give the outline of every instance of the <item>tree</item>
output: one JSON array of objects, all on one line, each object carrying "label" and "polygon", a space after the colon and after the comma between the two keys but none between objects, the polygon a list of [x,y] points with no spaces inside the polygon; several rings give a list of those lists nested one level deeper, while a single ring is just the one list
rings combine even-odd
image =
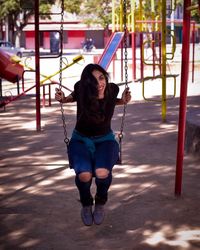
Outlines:
[{"label": "tree", "polygon": [[[195,8],[197,9],[191,11],[191,19],[197,22],[198,23],[200,23],[200,16],[199,9]],[[192,6],[197,5],[199,4],[199,0],[192,0],[191,3]],[[177,4],[178,4],[183,7],[184,1],[182,0],[177,0]]]},{"label": "tree", "polygon": [[[196,9],[192,11],[191,10],[191,14],[192,20],[197,21],[195,22],[200,23],[200,16],[199,9],[200,8]],[[194,0],[193,2],[192,0],[192,5],[198,5],[199,3],[199,1],[198,0]]]},{"label": "tree", "polygon": [[83,7],[81,13],[81,14],[83,17],[85,23],[89,25],[94,24],[98,24],[102,26],[103,28],[107,28],[110,23],[111,25],[112,15],[112,9],[111,0],[85,0],[83,3]]},{"label": "tree", "polygon": [[[11,33],[9,36],[10,39],[16,46],[20,46],[20,39],[21,33],[23,29],[27,24],[29,19],[34,13],[34,9],[35,1],[33,0],[0,0],[0,21],[3,21],[5,25],[7,21],[8,28]],[[55,0],[40,0],[40,13],[43,13],[42,18],[50,18],[49,15],[45,15],[45,13],[50,13],[51,6],[55,3]]]},{"label": "tree", "polygon": [[64,0],[64,7],[65,11],[73,14],[79,15],[79,14],[81,10],[81,6],[83,1],[81,0]]}]

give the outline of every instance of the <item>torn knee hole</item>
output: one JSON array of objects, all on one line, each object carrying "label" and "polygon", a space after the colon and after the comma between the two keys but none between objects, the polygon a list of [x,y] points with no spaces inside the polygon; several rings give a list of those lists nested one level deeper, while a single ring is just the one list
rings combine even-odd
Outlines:
[{"label": "torn knee hole", "polygon": [[89,173],[82,173],[78,175],[80,176],[78,176],[80,181],[85,182],[87,182],[91,180],[92,176],[92,174],[88,172]]},{"label": "torn knee hole", "polygon": [[101,179],[105,179],[109,176],[107,175],[96,175],[97,178]]},{"label": "torn knee hole", "polygon": [[104,179],[108,177],[109,173],[110,172],[106,169],[102,168],[103,169],[97,169],[96,172],[96,177],[100,179]]}]

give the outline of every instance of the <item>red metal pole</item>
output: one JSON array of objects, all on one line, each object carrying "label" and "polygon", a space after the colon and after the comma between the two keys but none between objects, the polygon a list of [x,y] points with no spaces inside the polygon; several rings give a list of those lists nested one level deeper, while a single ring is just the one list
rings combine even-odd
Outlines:
[{"label": "red metal pole", "polygon": [[155,54],[156,56],[155,51],[155,39],[156,41],[155,37],[155,33],[153,30],[152,37],[152,45],[151,43],[152,47],[153,59],[153,77],[155,77]]},{"label": "red metal pole", "polygon": [[132,76],[135,81],[136,78],[136,36],[135,32],[132,32]]},{"label": "red metal pole", "polygon": [[192,84],[194,81],[194,68],[195,54],[195,22],[193,22],[192,28],[193,26],[192,35],[192,42],[193,46],[192,49],[193,47],[192,56]]},{"label": "red metal pole", "polygon": [[51,85],[50,84],[48,85],[49,89],[49,108],[51,105]]},{"label": "red metal pole", "polygon": [[43,93],[42,106],[45,107],[46,99],[45,97],[46,95],[45,87],[47,86],[43,85]]},{"label": "red metal pole", "polygon": [[115,69],[115,65],[116,55],[114,55],[113,62],[113,81],[115,81],[115,76],[116,72]]},{"label": "red metal pole", "polygon": [[123,55],[124,51],[124,45],[123,47],[124,43],[122,41],[121,43],[121,81],[123,82],[124,77],[123,74],[124,74],[123,70],[124,68],[123,59],[124,53]]},{"label": "red metal pole", "polygon": [[189,60],[190,38],[190,13],[191,12],[186,9],[191,5],[191,0],[184,0],[183,26],[183,30],[182,51],[182,57],[181,78],[180,100],[179,112],[179,116],[178,137],[177,151],[176,168],[175,189],[175,195],[177,196],[181,196],[182,178],[183,161],[184,153],[185,136],[186,118],[187,96],[187,89],[189,70]]},{"label": "red metal pole", "polygon": [[41,131],[41,121],[40,104],[40,66],[39,49],[39,12],[39,0],[35,0],[35,60],[36,78],[36,129],[37,131]]},{"label": "red metal pole", "polygon": [[143,33],[141,30],[140,35],[140,62],[141,66],[140,71],[140,75],[141,81],[144,77],[144,68],[143,59],[143,55],[144,51],[143,50],[143,45],[142,47],[143,43]]}]

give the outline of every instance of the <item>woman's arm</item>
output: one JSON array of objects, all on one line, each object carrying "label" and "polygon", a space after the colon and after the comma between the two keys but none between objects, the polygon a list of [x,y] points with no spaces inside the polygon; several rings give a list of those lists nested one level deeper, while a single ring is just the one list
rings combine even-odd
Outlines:
[{"label": "woman's arm", "polygon": [[117,98],[116,101],[116,105],[124,105],[125,104],[123,100],[121,98]]},{"label": "woman's arm", "polygon": [[65,97],[65,96],[64,92],[56,88],[55,90],[56,90],[55,94],[55,98],[58,102],[67,103],[74,102],[73,96],[74,95],[70,94],[69,95]]},{"label": "woman's arm", "polygon": [[123,91],[121,99],[117,98],[116,103],[116,105],[123,105],[128,103],[129,101],[130,103],[131,97],[131,91],[130,93],[129,88],[127,88]]}]

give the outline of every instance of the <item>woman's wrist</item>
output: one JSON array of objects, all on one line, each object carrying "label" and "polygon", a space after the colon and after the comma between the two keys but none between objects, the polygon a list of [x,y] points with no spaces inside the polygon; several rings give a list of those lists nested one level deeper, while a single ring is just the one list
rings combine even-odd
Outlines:
[{"label": "woman's wrist", "polygon": [[123,99],[124,98],[121,98],[117,99],[116,105],[117,104],[118,105],[122,105],[126,104]]},{"label": "woman's wrist", "polygon": [[63,103],[66,103],[73,102],[73,96],[71,94],[63,98]]},{"label": "woman's wrist", "polygon": [[126,104],[123,97],[122,99],[121,97],[121,103],[122,105]]}]

